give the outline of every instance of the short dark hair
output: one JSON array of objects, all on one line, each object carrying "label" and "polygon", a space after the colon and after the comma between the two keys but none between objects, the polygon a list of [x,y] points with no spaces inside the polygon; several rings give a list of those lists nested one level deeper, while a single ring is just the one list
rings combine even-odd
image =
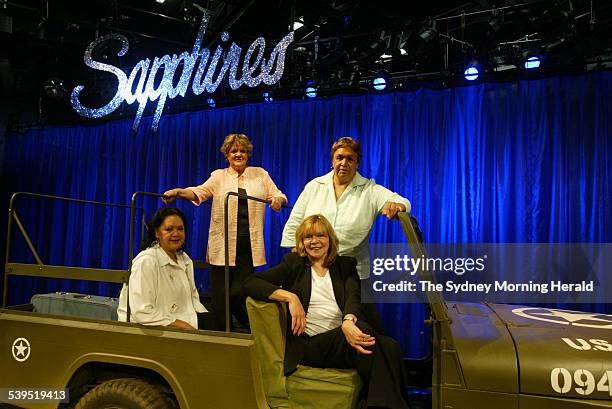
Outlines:
[{"label": "short dark hair", "polygon": [[[182,211],[174,207],[164,207],[157,210],[153,216],[152,216],[147,224],[147,229],[146,234],[140,245],[140,251],[144,250],[152,246],[157,240],[155,233],[156,231],[162,224],[167,217],[175,215],[181,218],[183,222],[185,230],[185,236],[187,236],[187,225],[186,218]],[[182,247],[178,251],[183,252],[186,246],[184,242]]]},{"label": "short dark hair", "polygon": [[348,148],[354,151],[357,156],[357,162],[361,162],[360,161],[362,157],[361,145],[359,141],[349,136],[346,136],[341,138],[334,142],[331,149],[331,156],[333,160],[335,151],[341,148]]}]

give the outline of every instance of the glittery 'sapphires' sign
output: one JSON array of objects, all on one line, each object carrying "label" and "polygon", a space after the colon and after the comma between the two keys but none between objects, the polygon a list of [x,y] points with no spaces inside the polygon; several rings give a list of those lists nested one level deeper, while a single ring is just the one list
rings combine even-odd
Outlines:
[{"label": "glittery 'sapphires' sign", "polygon": [[[234,91],[244,84],[252,88],[262,83],[271,85],[279,81],[283,74],[286,49],[293,40],[293,32],[286,35],[275,47],[267,60],[264,58],[265,40],[262,36],[258,38],[249,46],[244,56],[240,78],[236,78],[242,50],[237,44],[232,43],[223,60],[223,64],[218,71],[217,66],[223,54],[223,48],[219,45],[212,56],[209,49],[201,49],[201,44],[210,18],[206,13],[203,18],[191,53],[186,51],[179,55],[155,57],[152,63],[149,58],[139,61],[128,76],[119,67],[92,60],[92,52],[97,46],[109,40],[119,40],[123,46],[117,55],[122,57],[128,51],[129,45],[127,38],[119,34],[109,34],[94,40],[87,48],[84,55],[85,64],[93,69],[109,72],[116,76],[118,83],[116,94],[107,104],[99,108],[88,108],[81,104],[79,96],[85,86],[79,85],[74,88],[71,95],[71,103],[74,110],[83,117],[98,118],[105,116],[116,110],[123,101],[132,104],[138,100],[138,108],[132,129],[137,130],[148,101],[158,101],[151,128],[156,131],[167,98],[172,99],[179,95],[184,98],[190,82],[193,94],[199,95],[204,92],[213,93],[229,71],[228,83]],[[176,85],[174,82],[175,73],[181,61],[183,62],[181,75]],[[164,72],[159,85],[155,88],[155,77],[162,68]],[[227,42],[230,36],[225,31],[221,36],[222,42]],[[259,70],[259,75],[252,75]]]}]

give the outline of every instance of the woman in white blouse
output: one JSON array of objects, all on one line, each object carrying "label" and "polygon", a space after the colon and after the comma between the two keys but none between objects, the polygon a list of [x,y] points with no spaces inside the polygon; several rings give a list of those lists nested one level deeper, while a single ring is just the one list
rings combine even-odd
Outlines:
[{"label": "woman in white blouse", "polygon": [[[384,215],[390,220],[399,212],[410,212],[410,202],[398,194],[378,184],[372,179],[365,178],[357,171],[362,155],[360,142],[350,137],[342,137],[333,144],[331,149],[332,171],[307,183],[295,204],[283,231],[281,247],[296,248],[295,234],[298,227],[307,216],[321,214],[330,222],[338,237],[340,244],[338,250],[338,255],[354,257],[357,261],[357,271],[362,281],[370,277],[370,263],[368,251],[368,243],[373,224],[379,215]],[[363,310],[369,323],[380,333],[384,333],[384,325],[374,304],[363,303]]]},{"label": "woman in white blouse", "polygon": [[340,241],[339,254],[356,258],[357,262],[357,270],[361,279],[367,279],[370,274],[370,263],[368,253],[368,242],[373,223],[379,215],[384,215],[391,220],[399,211],[410,212],[410,202],[405,198],[378,184],[372,179],[365,178],[357,171],[362,155],[360,142],[350,137],[343,137],[336,141],[331,147],[332,171],[307,183],[295,204],[283,231],[281,247],[296,248],[295,235],[297,228],[308,215],[321,214],[329,220]]},{"label": "woman in white blouse", "polygon": [[185,238],[185,215],[179,210],[170,206],[157,210],[148,224],[148,234],[142,245],[142,250],[133,261],[129,282],[129,286],[124,285],[120,296],[118,312],[120,321],[127,321],[127,296],[129,290],[130,321],[145,325],[164,326],[187,329],[198,329],[198,313],[208,312],[200,302],[194,279],[193,262],[184,250]]}]

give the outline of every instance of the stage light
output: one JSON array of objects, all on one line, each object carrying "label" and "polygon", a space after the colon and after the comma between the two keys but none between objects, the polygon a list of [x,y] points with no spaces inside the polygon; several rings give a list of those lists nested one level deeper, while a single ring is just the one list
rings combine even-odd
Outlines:
[{"label": "stage light", "polygon": [[465,79],[469,81],[473,81],[479,78],[479,71],[477,66],[475,65],[471,65],[465,69],[464,74]]},{"label": "stage light", "polygon": [[381,73],[376,74],[372,80],[372,86],[374,90],[378,91],[382,91],[386,89],[389,83],[388,75],[383,72],[379,72]]},{"label": "stage light", "polygon": [[268,91],[264,91],[262,94],[263,98],[265,102],[273,102],[274,100],[270,92]]},{"label": "stage light", "polygon": [[293,30],[294,31],[295,31],[304,26],[303,19],[303,17],[300,17],[295,20],[297,21],[294,21],[292,26]]},{"label": "stage light", "polygon": [[216,107],[216,103],[214,99],[212,98],[208,98],[207,101],[207,103],[210,108],[214,108]]},{"label": "stage light", "polygon": [[541,58],[538,56],[531,56],[525,60],[524,67],[529,70],[534,70],[539,68],[541,64]]},{"label": "stage light", "polygon": [[53,99],[60,100],[66,99],[70,94],[63,80],[57,77],[53,77],[46,80],[42,87],[45,95]]},{"label": "stage light", "polygon": [[308,81],[306,87],[305,92],[305,96],[309,98],[315,98],[317,95],[317,87],[316,83],[312,81]]},{"label": "stage light", "polygon": [[154,0],[158,3],[161,4],[165,3],[165,0]]},{"label": "stage light", "polygon": [[417,35],[426,43],[430,43],[438,37],[438,34],[435,28],[427,28],[423,30]]}]

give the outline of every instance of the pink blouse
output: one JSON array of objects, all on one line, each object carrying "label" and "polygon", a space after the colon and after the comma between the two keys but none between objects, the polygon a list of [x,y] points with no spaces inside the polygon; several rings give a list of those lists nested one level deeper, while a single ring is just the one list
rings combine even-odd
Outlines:
[{"label": "pink blouse", "polygon": [[[279,190],[265,169],[258,167],[247,167],[240,176],[233,168],[229,167],[224,169],[219,169],[212,172],[210,177],[202,185],[187,188],[193,191],[197,198],[193,203],[197,205],[213,197],[208,243],[207,256],[208,263],[212,265],[221,266],[225,265],[224,246],[224,234],[223,223],[225,195],[229,192],[238,192],[238,188],[244,188],[248,195],[256,197],[269,201],[275,197],[281,197],[287,200],[286,196]],[[253,263],[254,267],[266,264],[263,232],[266,204],[248,200],[249,228]],[[236,254],[238,197],[231,196],[228,203],[229,217],[229,266],[235,266]]]}]

